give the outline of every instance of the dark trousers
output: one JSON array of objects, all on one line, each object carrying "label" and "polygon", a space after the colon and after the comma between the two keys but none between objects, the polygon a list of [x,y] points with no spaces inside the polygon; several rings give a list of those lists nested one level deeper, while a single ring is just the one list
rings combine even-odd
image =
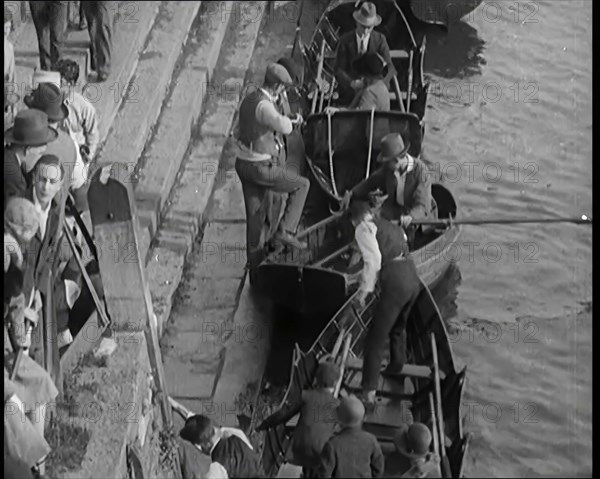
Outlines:
[{"label": "dark trousers", "polygon": [[81,5],[87,21],[91,45],[91,69],[98,73],[109,74],[111,66],[112,46],[112,38],[115,8],[115,2],[109,1],[83,1]]},{"label": "dark trousers", "polygon": [[376,389],[382,361],[386,339],[390,338],[390,364],[395,368],[400,369],[406,362],[406,326],[412,307],[420,292],[421,286],[414,263],[411,259],[393,261],[383,267],[380,278],[381,284],[381,295],[365,340],[365,350],[362,377],[362,385],[363,391],[371,391]]},{"label": "dark trousers", "polygon": [[37,33],[40,61],[41,70],[51,70],[60,57],[68,21],[68,1],[29,1],[33,22]]},{"label": "dark trousers", "polygon": [[[264,208],[263,204],[265,195],[269,190],[278,193],[288,193],[288,199],[279,225],[280,229],[290,232],[295,233],[300,220],[310,185],[309,180],[298,173],[297,167],[293,166],[287,167],[278,165],[273,161],[248,161],[237,158],[235,166],[236,171],[241,181],[246,209],[247,227],[247,240],[248,260],[252,268],[253,264],[252,258],[262,242],[260,237],[264,223],[261,219]],[[277,224],[278,217],[271,219],[273,224]]]}]

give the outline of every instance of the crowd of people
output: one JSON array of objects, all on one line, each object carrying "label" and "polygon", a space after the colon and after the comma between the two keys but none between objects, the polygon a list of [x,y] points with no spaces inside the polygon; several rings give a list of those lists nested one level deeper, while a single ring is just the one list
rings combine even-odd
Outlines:
[{"label": "crowd of people", "polygon": [[[335,391],[341,371],[338,365],[330,361],[324,361],[318,365],[314,389],[304,390],[298,402],[289,404],[260,423],[255,431],[263,431],[279,424],[285,423],[293,417],[299,415],[294,431],[291,446],[292,464],[302,467],[302,478],[365,478],[372,477],[441,478],[440,457],[430,451],[433,438],[428,426],[419,422],[403,425],[396,430],[393,440],[393,449],[384,451],[375,436],[362,428],[366,413],[363,401],[352,395],[337,399]],[[188,413],[180,436],[212,459],[205,477],[209,479],[250,478],[265,477],[259,455],[246,434],[238,428],[221,427],[204,415]]]},{"label": "crowd of people", "polygon": [[[38,38],[40,67],[26,85],[16,82],[14,48],[10,40],[14,13],[5,4],[4,13],[4,268],[5,280],[4,303],[5,345],[5,474],[9,477],[43,477],[44,463],[50,449],[43,432],[49,417],[47,410],[58,394],[55,373],[60,356],[64,353],[95,308],[85,274],[101,296],[102,292],[95,261],[84,238],[91,225],[87,203],[88,173],[99,145],[98,115],[94,106],[75,89],[80,79],[78,62],[63,56],[69,2],[28,2]],[[97,71],[97,81],[104,81],[110,72],[111,35],[113,24],[111,2],[80,2],[80,27],[86,23],[90,33],[93,68]],[[82,272],[77,255],[84,265]]]}]

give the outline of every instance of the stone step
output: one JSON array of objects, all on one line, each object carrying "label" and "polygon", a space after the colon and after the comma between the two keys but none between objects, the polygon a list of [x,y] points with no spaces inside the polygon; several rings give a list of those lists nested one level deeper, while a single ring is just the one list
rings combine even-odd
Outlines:
[{"label": "stone step", "polygon": [[155,135],[151,140],[140,162],[140,181],[134,184],[138,213],[148,227],[150,238],[155,235],[161,212],[173,185],[188,147],[194,127],[201,114],[203,105],[229,22],[230,16],[224,19],[217,13],[223,9],[232,10],[234,2],[205,2],[200,10],[199,19],[184,49],[184,56],[178,76],[174,80],[175,86],[159,117]]},{"label": "stone step", "polygon": [[[182,278],[184,264],[198,234],[207,218],[206,213],[209,202],[219,171],[219,163],[233,124],[240,98],[239,94],[245,78],[256,43],[266,2],[239,2],[242,8],[251,3],[261,16],[235,15],[231,20],[222,55],[215,70],[214,82],[224,90],[239,93],[207,95],[205,110],[209,113],[202,119],[198,138],[193,140],[178,179],[169,198],[163,220],[158,231],[146,268],[154,305],[160,305],[160,311],[156,311],[161,335],[170,314],[174,295]],[[221,288],[233,289],[235,295],[240,284],[239,276],[231,279],[224,278],[210,282]],[[202,294],[215,294],[208,285],[201,288]],[[164,278],[168,278],[169,284],[165,284]]]},{"label": "stone step", "polygon": [[130,94],[117,113],[108,137],[97,157],[97,167],[114,164],[121,166],[123,178],[136,182],[134,174],[137,168],[138,161],[163,105],[177,60],[186,41],[188,34],[200,7],[200,2],[172,1],[161,4],[156,22],[149,35],[148,40],[140,57],[133,79],[128,85]]},{"label": "stone step", "polygon": [[[109,79],[102,83],[87,83],[82,67],[88,59],[89,51],[89,39],[87,31],[69,31],[65,43],[64,56],[76,60],[80,65],[80,78],[76,90],[84,95],[96,108],[99,122],[100,142],[104,141],[120,106],[124,102],[140,101],[134,86],[129,86],[138,62],[138,58],[157,16],[161,2],[155,1],[120,1],[117,6],[119,14],[114,26],[112,69]],[[36,32],[27,7],[26,19],[14,37],[16,73],[20,98],[31,91],[31,83],[34,69],[39,67],[39,56]]]}]

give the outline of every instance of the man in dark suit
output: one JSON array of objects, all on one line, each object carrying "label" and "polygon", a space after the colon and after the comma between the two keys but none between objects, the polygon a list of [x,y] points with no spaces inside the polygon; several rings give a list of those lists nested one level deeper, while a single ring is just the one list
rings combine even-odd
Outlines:
[{"label": "man in dark suit", "polygon": [[55,200],[63,185],[64,171],[58,158],[53,155],[43,155],[36,164],[32,172],[32,183],[27,189],[22,196],[33,202],[40,217],[40,227],[30,242],[28,250],[24,256],[25,268],[25,275],[23,288],[26,298],[36,297],[36,309],[40,317],[31,350],[34,357],[40,364],[44,364],[44,358],[39,356],[43,353],[43,344],[42,340],[47,314],[54,312],[47,309],[47,302],[50,290],[53,286],[53,271],[55,264],[56,251],[60,236],[62,217],[60,203]]},{"label": "man in dark suit", "polygon": [[375,190],[380,190],[387,196],[382,206],[381,216],[390,221],[395,222],[406,228],[410,225],[413,220],[434,217],[435,213],[431,190],[431,183],[426,166],[423,161],[408,154],[409,143],[405,144],[400,133],[390,133],[382,139],[380,153],[377,160],[382,166],[347,193],[345,200],[349,203],[349,198],[368,200],[371,193]]},{"label": "man in dark suit", "polygon": [[384,470],[384,457],[380,445],[374,435],[362,429],[362,425],[365,414],[365,408],[359,399],[354,396],[348,396],[342,400],[336,411],[341,429],[339,433],[330,439],[324,446],[316,476],[320,478],[351,478],[358,477],[363,478],[370,477],[375,478],[382,477]]},{"label": "man in dark suit", "polygon": [[388,44],[384,35],[372,29],[381,24],[381,17],[377,15],[375,4],[366,1],[353,15],[356,22],[356,29],[341,36],[339,40],[335,68],[335,73],[338,84],[341,103],[345,100],[349,103],[357,92],[364,87],[364,83],[354,66],[355,60],[366,53],[378,53],[389,66],[389,75],[396,74],[392,63]]},{"label": "man in dark suit", "polygon": [[315,469],[318,465],[323,447],[333,434],[335,425],[335,408],[338,404],[338,400],[334,396],[335,387],[339,379],[340,371],[338,366],[332,362],[324,362],[318,365],[316,376],[316,388],[303,390],[298,402],[290,404],[266,419],[257,427],[257,431],[265,430],[278,424],[285,423],[297,414],[300,414],[293,436],[292,443],[293,463],[303,467],[303,477],[315,477]]}]

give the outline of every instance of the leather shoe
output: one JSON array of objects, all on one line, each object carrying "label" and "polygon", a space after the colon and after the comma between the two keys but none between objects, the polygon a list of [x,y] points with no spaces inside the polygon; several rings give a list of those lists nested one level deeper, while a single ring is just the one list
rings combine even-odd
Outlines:
[{"label": "leather shoe", "polygon": [[280,231],[275,235],[275,240],[289,246],[299,249],[307,249],[307,243],[299,240],[293,235],[291,233],[284,231]]}]

